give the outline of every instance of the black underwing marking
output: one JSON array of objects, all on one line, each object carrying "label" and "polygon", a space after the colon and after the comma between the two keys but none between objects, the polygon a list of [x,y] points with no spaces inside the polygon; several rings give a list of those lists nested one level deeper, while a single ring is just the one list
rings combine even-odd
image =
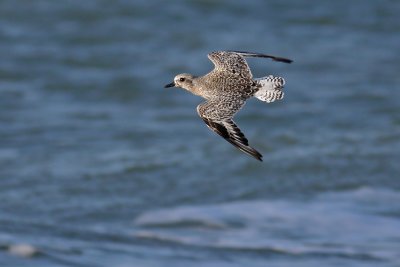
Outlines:
[{"label": "black underwing marking", "polygon": [[234,146],[243,152],[251,156],[260,161],[262,161],[262,155],[256,150],[248,145],[248,141],[247,139],[234,122],[230,120],[226,121],[234,131],[232,136],[228,130],[225,126],[219,123],[215,122],[210,119],[202,117],[203,120],[209,128],[218,134]]}]

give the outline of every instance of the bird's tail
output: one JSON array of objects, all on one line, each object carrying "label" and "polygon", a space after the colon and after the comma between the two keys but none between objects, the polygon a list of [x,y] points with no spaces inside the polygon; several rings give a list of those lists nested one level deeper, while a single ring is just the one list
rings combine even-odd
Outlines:
[{"label": "bird's tail", "polygon": [[254,98],[255,97],[262,101],[269,103],[273,102],[277,100],[283,99],[284,95],[283,89],[285,84],[285,80],[281,77],[275,77],[271,75],[269,76],[256,79],[255,80],[259,87],[260,86],[259,90],[254,94]]}]

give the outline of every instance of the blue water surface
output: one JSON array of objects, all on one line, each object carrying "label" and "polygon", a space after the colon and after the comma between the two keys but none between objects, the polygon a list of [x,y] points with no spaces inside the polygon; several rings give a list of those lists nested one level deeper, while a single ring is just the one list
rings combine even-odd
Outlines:
[{"label": "blue water surface", "polygon": [[[400,2],[392,0],[372,1],[277,1],[211,1],[205,0],[183,1],[102,1],[2,0],[0,8],[0,266],[144,266],[204,266],[208,267],[257,266],[400,266],[400,65]],[[285,96],[284,100],[268,104],[255,99],[249,101],[235,119],[254,147],[264,155],[264,162],[260,163],[239,151],[209,130],[196,113],[196,106],[203,100],[180,89],[163,89],[179,73],[185,72],[202,75],[213,68],[206,55],[213,50],[239,50],[261,52],[291,58],[295,63],[288,65],[261,59],[248,59],[254,76],[278,75],[286,78]]]}]

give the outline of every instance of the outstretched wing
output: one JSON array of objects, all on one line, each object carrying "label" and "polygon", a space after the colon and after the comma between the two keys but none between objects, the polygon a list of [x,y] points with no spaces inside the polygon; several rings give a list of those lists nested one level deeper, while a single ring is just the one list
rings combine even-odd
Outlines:
[{"label": "outstretched wing", "polygon": [[249,146],[247,138],[244,135],[234,122],[231,120],[227,120],[219,122],[216,122],[210,119],[202,117],[202,118],[209,128],[221,136],[230,143],[245,153],[255,158],[260,161],[262,161],[262,155],[258,151],[253,148]]},{"label": "outstretched wing", "polygon": [[241,76],[250,80],[253,76],[247,63],[243,56],[235,52],[219,51],[215,51],[217,52],[212,52],[208,54],[208,58],[212,61],[215,66],[215,70],[229,73]]},{"label": "outstretched wing", "polygon": [[208,54],[208,58],[212,61],[215,66],[215,71],[221,71],[226,72],[244,77],[244,78],[251,79],[253,76],[249,67],[245,59],[245,57],[269,58],[275,61],[287,63],[291,63],[293,61],[286,58],[269,55],[265,54],[249,52],[241,51],[215,51],[217,52],[212,52]]},{"label": "outstretched wing", "polygon": [[257,159],[258,160],[262,161],[262,155],[258,151],[253,148],[249,146],[247,139],[238,127],[232,120],[233,115],[244,105],[244,101],[239,102],[235,105],[230,102],[219,102],[210,100],[212,101],[207,101],[201,104],[197,107],[198,114],[203,120],[209,128],[218,134],[230,143],[245,153]]},{"label": "outstretched wing", "polygon": [[244,57],[254,57],[265,58],[269,58],[275,61],[287,63],[292,63],[293,61],[293,60],[281,57],[274,56],[265,54],[248,52],[242,51],[229,51],[227,52],[234,53],[238,54]]}]

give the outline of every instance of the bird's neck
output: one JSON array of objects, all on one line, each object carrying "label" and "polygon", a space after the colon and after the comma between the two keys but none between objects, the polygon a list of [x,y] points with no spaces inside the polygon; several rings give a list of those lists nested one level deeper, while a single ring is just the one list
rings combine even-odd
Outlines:
[{"label": "bird's neck", "polygon": [[185,88],[184,89],[192,93],[193,94],[201,96],[201,87],[198,83],[196,79],[197,78],[194,78],[191,83],[187,84]]}]

